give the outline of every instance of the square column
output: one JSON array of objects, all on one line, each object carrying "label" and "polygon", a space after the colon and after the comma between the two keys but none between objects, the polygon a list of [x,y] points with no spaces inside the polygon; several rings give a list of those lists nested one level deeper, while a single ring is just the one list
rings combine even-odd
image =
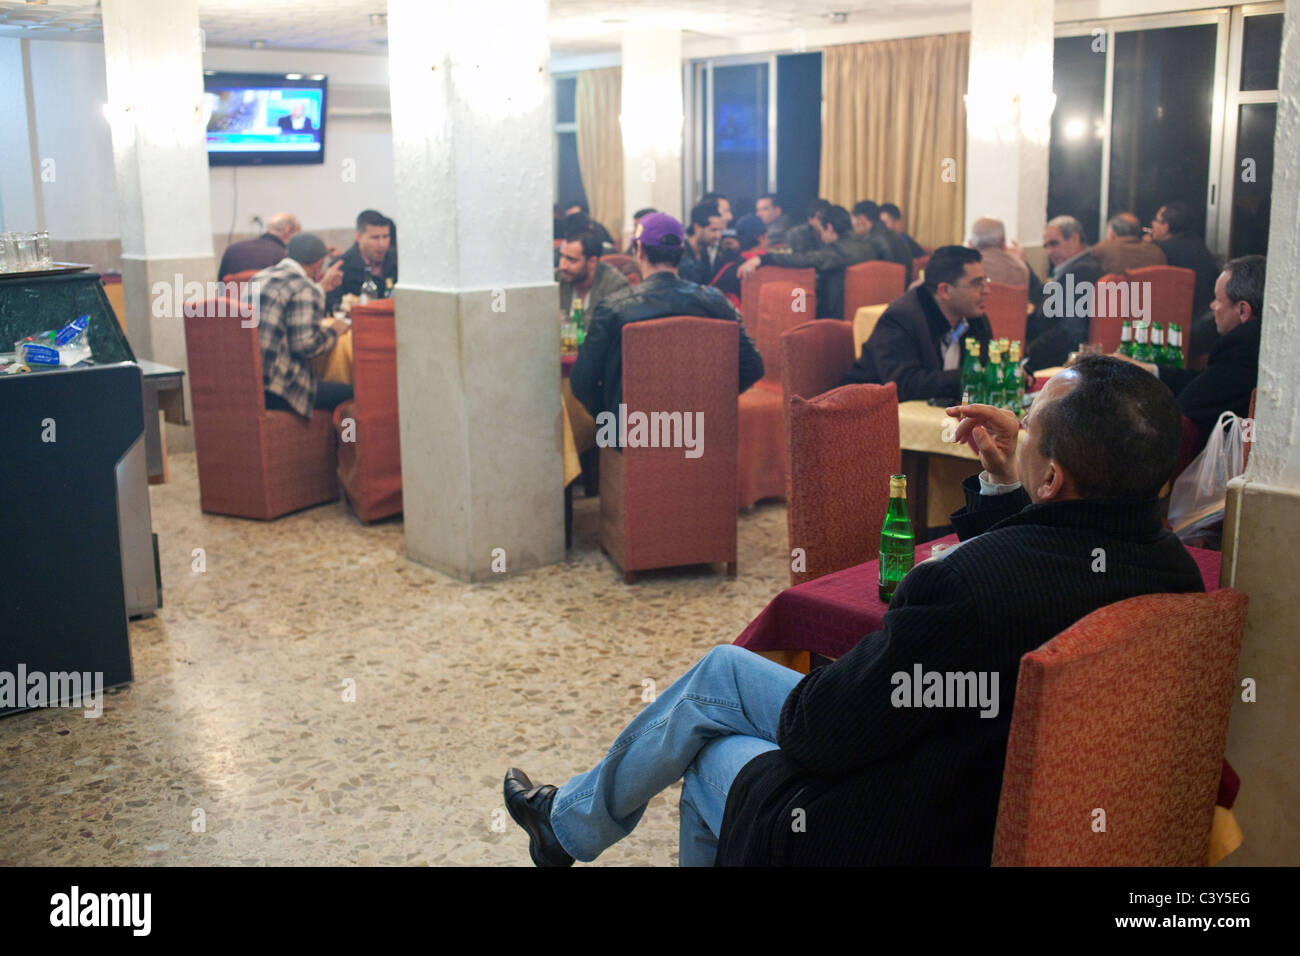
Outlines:
[{"label": "square column", "polygon": [[[1241,777],[1241,790],[1233,811],[1244,833],[1244,844],[1220,865],[1292,865],[1300,848],[1300,820],[1295,811],[1300,790],[1300,767],[1294,757],[1295,742],[1300,735],[1300,657],[1296,649],[1296,621],[1300,619],[1300,596],[1295,585],[1295,543],[1300,526],[1300,336],[1294,305],[1300,295],[1300,273],[1293,267],[1300,252],[1300,179],[1294,166],[1277,165],[1274,176],[1253,444],[1245,475],[1230,482],[1224,526],[1222,584],[1243,590],[1250,598],[1227,743],[1227,758]],[[1276,156],[1296,156],[1300,147],[1300,1],[1288,0],[1285,11],[1275,144]],[[1248,696],[1247,679],[1254,684],[1254,693]]]},{"label": "square column", "polygon": [[[122,248],[125,321],[128,338],[137,356],[187,369],[181,302],[155,309],[155,283],[171,288],[193,281],[205,283],[215,279],[204,115],[201,47],[197,0],[103,0],[102,10],[108,101],[106,111],[111,129]],[[175,450],[193,449],[190,430],[168,426],[168,444]]]},{"label": "square column", "polygon": [[965,236],[969,236],[972,222],[988,214],[1004,221],[1007,237],[1026,245],[1039,245],[1046,219],[1051,121],[1055,100],[1053,92],[1054,0],[972,0],[969,79],[966,100],[967,136],[965,171]]},{"label": "square column", "polygon": [[636,210],[649,206],[682,219],[683,86],[680,30],[653,28],[629,28],[624,30],[622,40],[621,126],[624,149],[624,177],[625,221],[630,227]]},{"label": "square column", "polygon": [[388,7],[390,81],[397,214],[401,232],[401,281],[394,292],[406,548],[409,558],[464,580],[479,581],[564,559],[559,310],[551,256],[553,186],[547,3],[518,4],[510,0],[390,0]]}]

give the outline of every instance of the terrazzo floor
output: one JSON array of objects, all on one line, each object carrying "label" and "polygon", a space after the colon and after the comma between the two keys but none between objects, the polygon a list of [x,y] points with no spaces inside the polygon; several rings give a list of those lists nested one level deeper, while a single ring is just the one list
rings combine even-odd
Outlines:
[{"label": "terrazzo floor", "polygon": [[[713,645],[730,642],[789,580],[784,505],[764,504],[740,516],[738,579],[705,568],[653,573],[629,588],[598,546],[598,500],[575,496],[574,543],[566,562],[481,585],[465,585],[404,558],[400,518],[366,528],[339,502],[264,523],[201,514],[193,454],[171,456],[171,481],[150,488],[154,530],[159,536],[165,608],[129,626],[135,682],[105,696],[103,717],[87,720],[80,710],[39,710],[0,719],[0,865],[530,865],[525,834],[505,815],[500,785],[506,768],[519,765],[537,782],[559,783],[596,762],[642,703],[643,680],[664,688]],[[676,865],[679,785],[653,799],[638,829],[594,865]],[[203,549],[204,570],[196,571],[195,549]]]}]

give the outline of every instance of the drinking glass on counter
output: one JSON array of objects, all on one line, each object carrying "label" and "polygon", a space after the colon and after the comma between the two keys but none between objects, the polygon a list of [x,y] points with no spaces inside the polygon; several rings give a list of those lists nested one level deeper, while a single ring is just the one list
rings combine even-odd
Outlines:
[{"label": "drinking glass on counter", "polygon": [[38,268],[46,269],[51,267],[50,239],[48,231],[42,230],[33,234],[36,263]]}]

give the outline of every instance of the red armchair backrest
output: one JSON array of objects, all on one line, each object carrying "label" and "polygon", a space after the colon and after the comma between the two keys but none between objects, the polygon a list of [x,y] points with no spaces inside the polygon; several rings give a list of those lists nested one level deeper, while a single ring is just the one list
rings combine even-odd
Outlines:
[{"label": "red armchair backrest", "polygon": [[1123,319],[1132,318],[1132,304],[1129,300],[1126,275],[1111,273],[1102,276],[1097,284],[1093,310],[1089,320],[1089,342],[1102,344],[1105,354],[1113,354],[1120,345]]},{"label": "red armchair backrest", "polygon": [[904,293],[906,271],[902,265],[878,260],[855,264],[846,268],[844,280],[844,312],[843,319],[852,322],[859,307],[892,302]]},{"label": "red armchair backrest", "polygon": [[778,281],[790,283],[808,290],[810,296],[814,294],[816,274],[813,268],[796,269],[774,266],[764,266],[743,277],[741,281],[741,317],[747,333],[753,339],[757,337],[758,329],[760,287],[767,282]]},{"label": "red armchair backrest", "polygon": [[1196,277],[1194,270],[1165,265],[1145,267],[1127,270],[1125,274],[1130,282],[1150,283],[1150,321],[1161,323],[1167,329],[1170,322],[1179,324],[1182,328],[1184,361],[1186,360],[1190,342],[1190,325],[1194,318],[1193,313]]},{"label": "red armchair backrest", "polygon": [[353,374],[354,394],[359,415],[371,413],[396,414],[398,399],[397,387],[394,300],[390,298],[355,306],[351,310],[353,349]]},{"label": "red armchair backrest", "polygon": [[252,324],[255,319],[240,314],[241,304],[225,296],[186,304],[184,320],[189,379],[195,415],[211,412],[234,412],[256,416],[265,410],[261,356],[257,327]]},{"label": "red armchair backrest", "polygon": [[812,291],[787,282],[770,282],[761,286],[759,294],[759,316],[758,333],[756,345],[764,363],[764,381],[777,385],[781,384],[784,359],[780,343],[781,336],[787,331],[816,315],[816,298]]},{"label": "red armchair backrest", "polygon": [[995,338],[1006,338],[1024,343],[1027,319],[1028,299],[1028,286],[1015,286],[989,281],[985,306],[985,312],[992,328],[992,333]]},{"label": "red armchair backrest", "polygon": [[793,396],[811,399],[837,387],[854,362],[852,324],[836,320],[813,320],[796,326],[781,335],[782,352],[783,392],[787,404]]},{"label": "red armchair backrest", "polygon": [[[1247,609],[1247,596],[1231,588],[1210,593],[1154,594],[1132,598],[1095,610],[1020,661],[993,851],[994,866],[1205,866],[1214,808],[1220,780],[1237,665]],[[1106,831],[1094,830],[1098,808],[1105,812]]]},{"label": "red armchair backrest", "polygon": [[790,573],[793,585],[877,558],[881,528],[888,505],[890,476],[901,471],[897,390],[893,382],[882,385],[851,385],[839,387],[809,400],[796,396],[790,399],[788,412],[789,466],[787,487],[789,548],[804,550],[806,571]]}]

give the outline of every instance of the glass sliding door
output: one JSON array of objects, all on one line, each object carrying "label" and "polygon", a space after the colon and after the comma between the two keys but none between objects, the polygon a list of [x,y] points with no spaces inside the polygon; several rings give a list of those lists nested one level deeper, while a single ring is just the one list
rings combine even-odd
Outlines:
[{"label": "glass sliding door", "polygon": [[1196,211],[1205,210],[1209,187],[1213,121],[1213,101],[1218,27],[1214,23],[1158,29],[1123,31],[1115,34],[1107,216],[1124,211],[1134,212],[1144,224],[1150,221],[1162,204],[1183,199]]},{"label": "glass sliding door", "polygon": [[1047,216],[1070,215],[1078,219],[1092,238],[1101,221],[1100,203],[1104,150],[1106,137],[1105,104],[1107,61],[1104,51],[1099,51],[1091,34],[1057,38],[1054,51],[1054,87],[1057,103],[1053,114],[1049,156],[1049,186]]},{"label": "glass sliding door", "polygon": [[1231,257],[1267,253],[1273,171],[1282,26],[1281,4],[1273,3],[1238,7],[1233,13],[1224,124],[1225,162],[1218,182],[1227,212],[1220,222],[1216,240],[1220,251]]},{"label": "glass sliding door", "polygon": [[692,69],[693,95],[688,99],[695,104],[696,114],[692,128],[698,131],[699,139],[691,148],[692,170],[687,179],[694,187],[687,198],[687,211],[697,196],[714,190],[729,196],[735,218],[752,211],[759,196],[775,187],[775,77],[775,54],[696,61]]}]

